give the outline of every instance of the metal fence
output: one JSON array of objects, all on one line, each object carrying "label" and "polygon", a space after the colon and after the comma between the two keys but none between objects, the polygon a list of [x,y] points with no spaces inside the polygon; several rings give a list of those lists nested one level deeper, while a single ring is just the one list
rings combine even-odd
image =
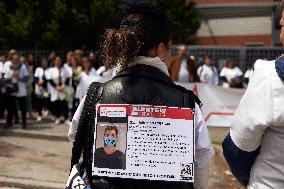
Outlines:
[{"label": "metal fence", "polygon": [[189,46],[188,49],[188,55],[193,55],[195,58],[196,62],[198,65],[202,64],[204,55],[210,55],[215,63],[218,69],[220,70],[223,66],[225,60],[229,58],[234,60],[237,65],[244,71],[252,66],[254,62],[258,59],[264,59],[271,60],[275,59],[283,53],[284,48],[280,47],[214,47],[194,46]]},{"label": "metal fence", "polygon": [[[238,66],[244,71],[248,68],[251,67],[254,62],[258,59],[264,59],[273,60],[283,53],[284,48],[280,47],[233,47],[199,46],[188,46],[188,55],[194,56],[197,64],[198,65],[202,64],[204,55],[210,55],[213,59],[216,65],[219,70],[223,67],[224,61],[228,58],[233,59]],[[33,54],[37,63],[42,57],[47,58],[49,54],[53,51],[57,53],[64,60],[69,49],[19,49],[18,51],[21,55],[25,56],[29,54]],[[7,53],[7,49],[0,49],[0,54]],[[173,46],[173,54],[176,54],[177,48]],[[91,50],[85,50],[86,53],[93,51]]]},{"label": "metal fence", "polygon": [[[34,48],[36,49],[17,49],[18,53],[23,56],[28,56],[26,55],[32,54],[34,56],[35,62],[39,62],[41,58],[48,58],[49,54],[52,52],[57,52],[55,53],[59,56],[65,61],[66,55],[69,50],[70,52],[70,49],[38,49]],[[4,49],[0,49],[0,54],[8,54],[6,53],[10,50]],[[90,49],[86,50],[83,51],[86,53],[92,52],[92,50]]]}]

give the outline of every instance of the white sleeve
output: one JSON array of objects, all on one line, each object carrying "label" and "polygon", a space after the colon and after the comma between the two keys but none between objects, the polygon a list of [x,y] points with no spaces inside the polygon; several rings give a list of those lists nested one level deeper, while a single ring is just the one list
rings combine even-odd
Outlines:
[{"label": "white sleeve", "polygon": [[261,61],[258,68],[258,60],[255,65],[255,69],[254,73],[250,79],[250,82],[246,91],[240,102],[240,103],[234,115],[233,121],[231,125],[230,134],[232,139],[236,146],[242,150],[250,152],[256,150],[261,144],[264,132],[267,127],[273,123],[274,116],[273,105],[273,98],[272,85],[270,77],[273,68],[269,69],[269,65],[264,65]]},{"label": "white sleeve", "polygon": [[83,108],[86,98],[86,96],[84,96],[84,97],[80,103],[72,119],[72,121],[69,128],[68,135],[69,140],[71,145],[73,145],[73,142],[75,138],[80,118]]},{"label": "white sleeve", "polygon": [[39,77],[39,71],[40,73],[39,69],[41,68],[36,68],[34,75],[34,77]]},{"label": "white sleeve", "polygon": [[29,76],[29,72],[26,66],[24,65],[23,65],[20,70],[19,76],[22,77]]},{"label": "white sleeve", "polygon": [[200,66],[199,68],[198,66],[197,73],[200,78],[200,73],[201,75],[200,71],[201,73],[201,67],[203,66]]},{"label": "white sleeve", "polygon": [[220,77],[226,77],[226,68],[223,68],[220,73]]},{"label": "white sleeve", "polygon": [[45,70],[45,76],[47,80],[50,80],[51,78],[51,73],[49,72],[52,72],[52,68],[49,68]]},{"label": "white sleeve", "polygon": [[237,67],[237,71],[236,75],[238,76],[242,76],[243,74],[244,73],[240,70],[241,69]]},{"label": "white sleeve", "polygon": [[195,160],[195,176],[194,187],[197,189],[207,189],[208,187],[209,171],[209,163],[212,157],[214,156],[215,152],[209,137],[207,126],[204,119],[201,111],[198,105],[196,103],[195,108]]}]

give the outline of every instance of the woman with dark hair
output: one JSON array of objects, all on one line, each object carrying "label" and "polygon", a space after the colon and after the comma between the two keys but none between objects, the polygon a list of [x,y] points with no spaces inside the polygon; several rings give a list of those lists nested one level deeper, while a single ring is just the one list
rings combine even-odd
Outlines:
[{"label": "woman with dark hair", "polygon": [[47,115],[47,113],[49,105],[49,94],[47,91],[47,86],[46,71],[48,67],[48,62],[46,58],[42,58],[41,61],[41,65],[37,68],[36,69],[34,74],[35,88],[35,93],[37,100],[37,105],[38,115],[37,122],[41,122],[42,120],[42,110],[44,113],[44,115]]},{"label": "woman with dark hair", "polygon": [[208,134],[208,131],[203,118],[199,107],[200,101],[192,92],[182,87],[175,85],[169,77],[167,66],[171,59],[170,55],[171,43],[171,31],[165,14],[162,10],[147,2],[143,1],[135,1],[137,2],[127,4],[124,8],[124,13],[119,29],[108,29],[105,34],[105,39],[103,43],[102,49],[104,53],[104,62],[107,67],[117,64],[116,72],[116,76],[111,80],[103,84],[92,83],[88,91],[86,98],[81,103],[72,121],[72,124],[70,129],[73,133],[77,130],[74,141],[71,136],[70,139],[73,143],[71,167],[78,163],[82,152],[83,152],[83,162],[81,168],[86,169],[87,174],[92,188],[99,188],[102,184],[104,188],[125,189],[135,188],[138,189],[153,189],[159,188],[168,189],[193,188],[193,184],[184,182],[174,182],[128,179],[122,178],[96,177],[92,177],[92,162],[93,155],[92,151],[94,139],[94,130],[96,111],[96,103],[109,104],[143,104],[176,107],[185,107],[195,109],[195,168],[195,188],[207,188],[208,182],[209,162],[214,153]]}]

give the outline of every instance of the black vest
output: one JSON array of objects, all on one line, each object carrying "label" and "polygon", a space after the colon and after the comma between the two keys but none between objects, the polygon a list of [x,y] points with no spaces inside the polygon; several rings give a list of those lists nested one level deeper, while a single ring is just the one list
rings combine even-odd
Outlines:
[{"label": "black vest", "polygon": [[[142,104],[190,108],[195,109],[195,103],[201,104],[198,98],[190,91],[173,83],[168,76],[163,73],[158,69],[147,65],[136,65],[120,73],[110,81],[104,84],[92,83],[88,91],[86,100],[80,119],[72,151],[72,156],[71,165],[78,163],[80,158],[81,153],[83,150],[83,165],[86,169],[90,179],[96,179],[98,178],[91,177],[92,161],[93,134],[95,126],[95,103],[120,104]],[[110,186],[105,188],[118,189],[158,189],[189,189],[194,187],[191,183],[176,182],[156,181],[112,178],[103,178],[110,183]],[[100,187],[92,186],[92,188],[98,188]]]}]

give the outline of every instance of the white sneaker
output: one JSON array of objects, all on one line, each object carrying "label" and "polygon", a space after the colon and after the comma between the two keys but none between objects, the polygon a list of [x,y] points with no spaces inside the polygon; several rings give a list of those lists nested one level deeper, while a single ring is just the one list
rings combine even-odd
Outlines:
[{"label": "white sneaker", "polygon": [[58,125],[60,124],[60,119],[58,117],[55,121],[55,124]]},{"label": "white sneaker", "polygon": [[36,118],[38,119],[35,121],[40,122],[42,121],[42,117],[40,116]]}]

